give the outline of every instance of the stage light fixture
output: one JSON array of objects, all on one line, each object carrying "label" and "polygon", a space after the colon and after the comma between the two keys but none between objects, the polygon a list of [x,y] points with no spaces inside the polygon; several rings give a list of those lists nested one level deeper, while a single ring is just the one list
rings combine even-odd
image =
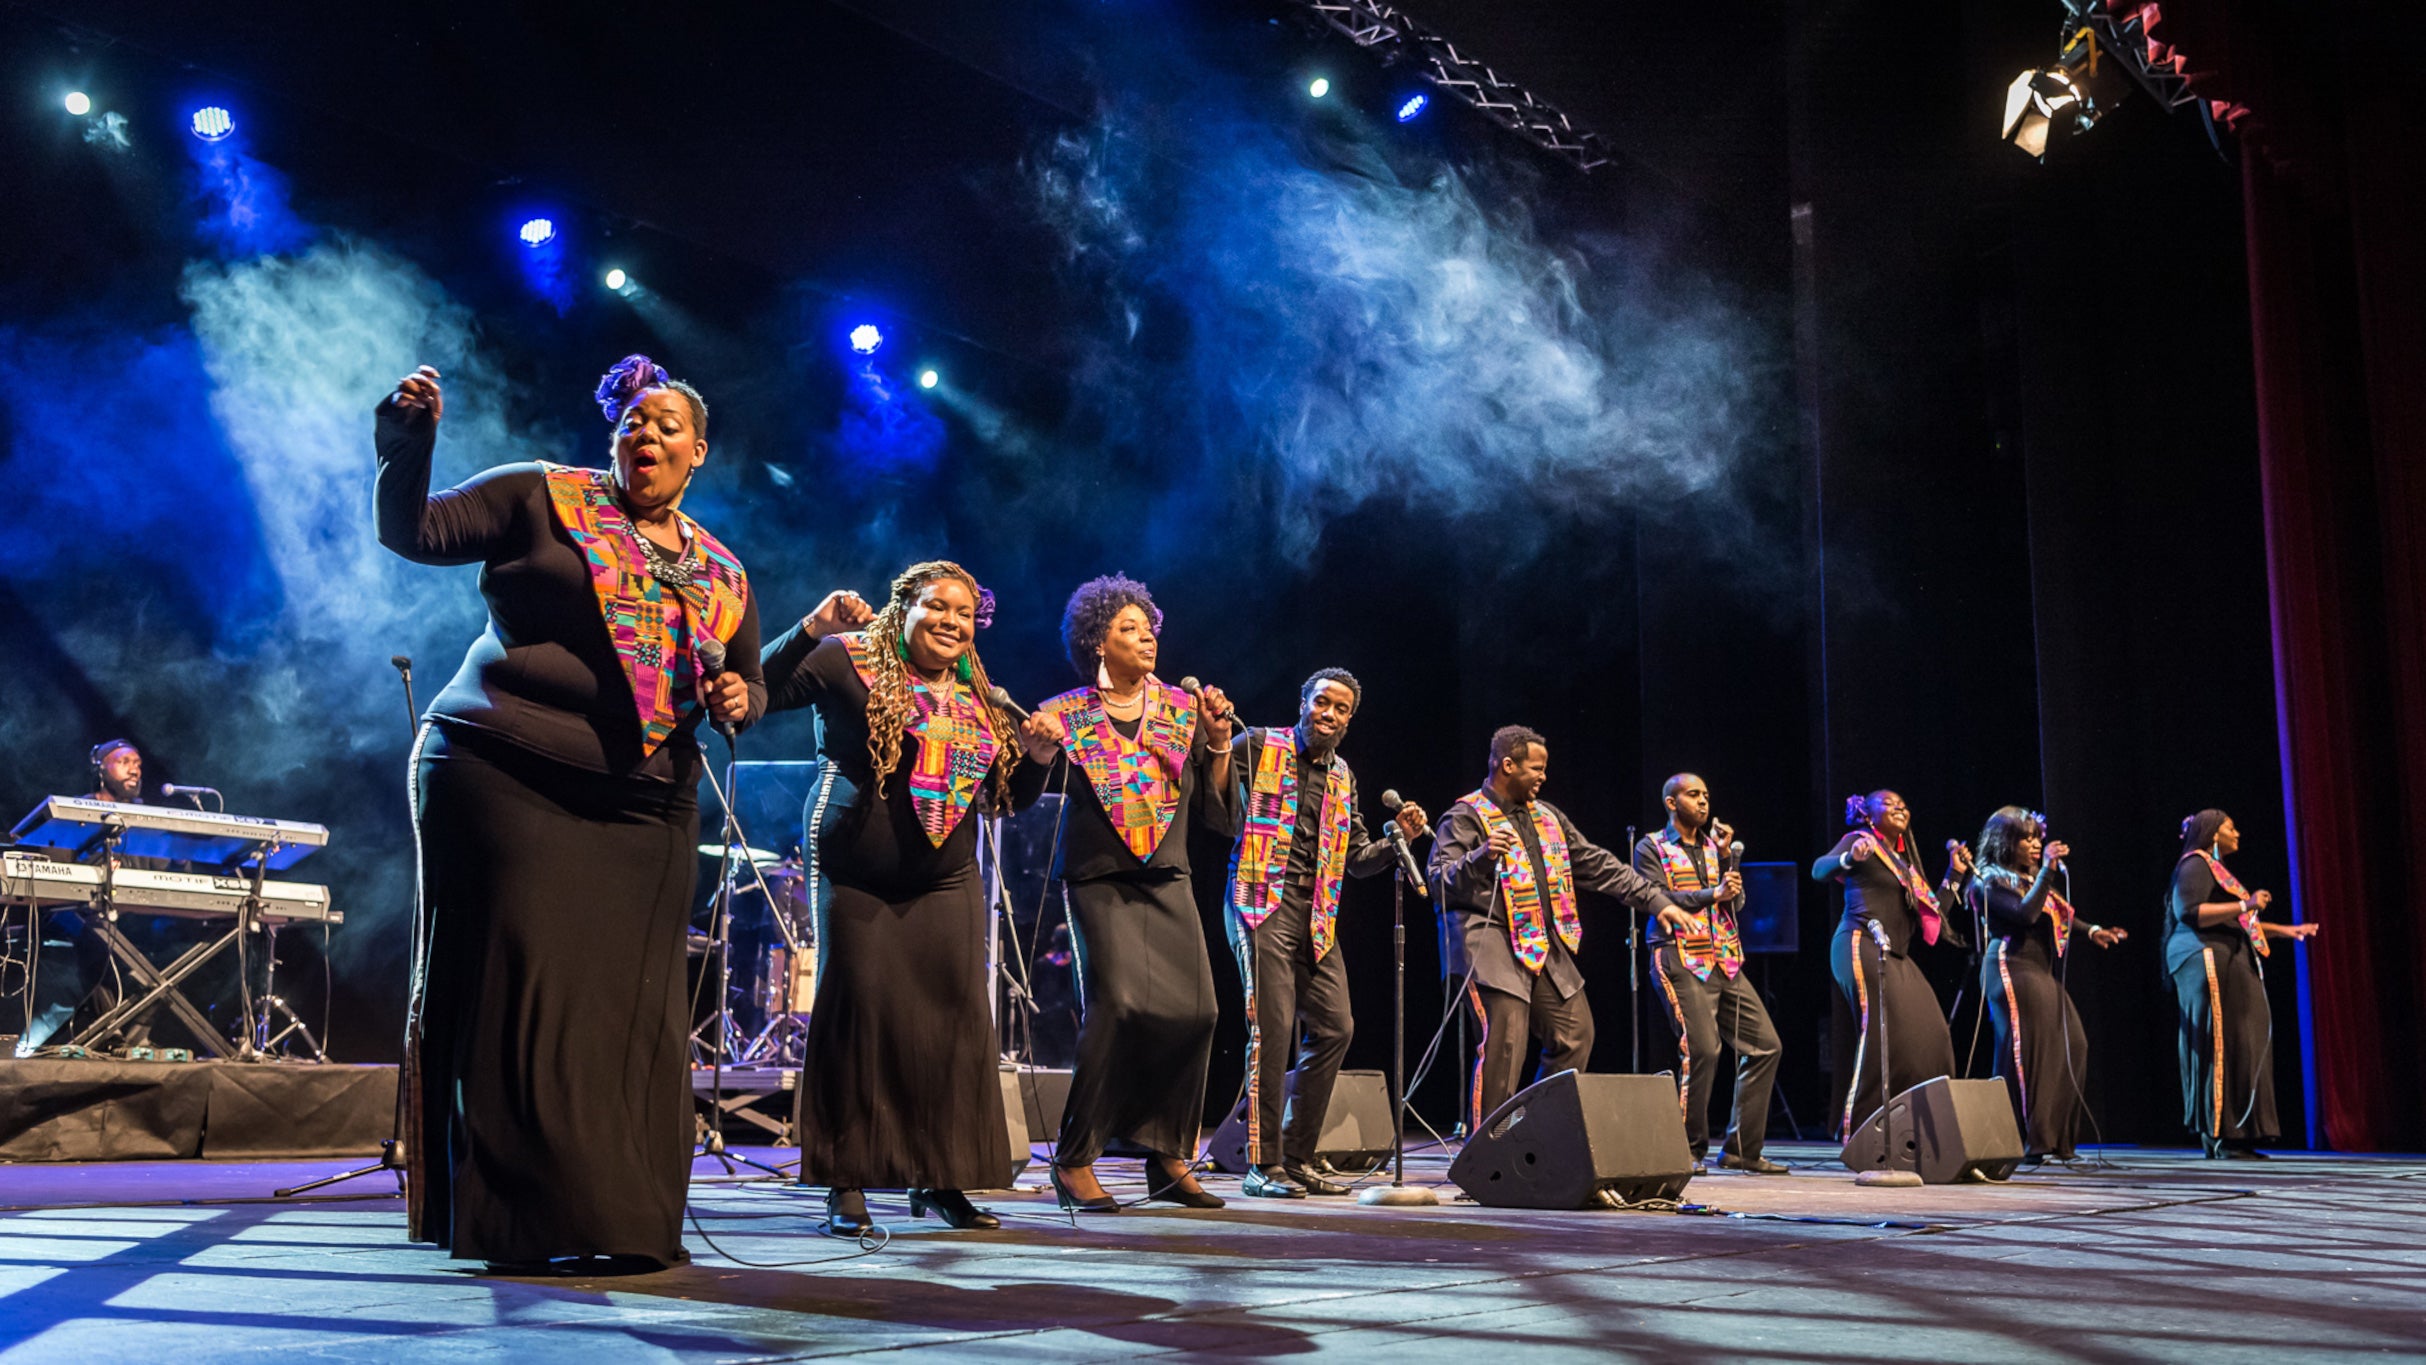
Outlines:
[{"label": "stage light fixture", "polygon": [[1418,92],[1410,95],[1399,104],[1396,111],[1396,120],[1401,123],[1409,122],[1421,114],[1428,105],[1428,98],[1424,93]]},{"label": "stage light fixture", "polygon": [[2083,133],[2092,128],[2134,89],[2127,63],[2105,53],[2097,31],[2085,24],[2072,30],[2051,66],[2023,71],[2009,85],[2004,105],[2001,139],[2043,162],[2056,132]]},{"label": "stage light fixture", "polygon": [[218,106],[206,106],[195,111],[190,120],[191,129],[195,136],[206,142],[217,142],[227,137],[233,129],[232,115],[225,109]]},{"label": "stage light fixture", "polygon": [[71,116],[82,117],[90,113],[92,108],[92,103],[88,95],[81,91],[71,91],[65,96],[64,107]]},{"label": "stage light fixture", "polygon": [[1316,99],[1324,98],[1330,92],[1330,83],[1327,78],[1317,77],[1311,81],[1308,87],[1309,96]]},{"label": "stage light fixture", "polygon": [[627,272],[619,268],[608,270],[604,277],[604,285],[609,289],[620,293],[626,289],[630,282]]},{"label": "stage light fixture", "polygon": [[551,219],[540,217],[527,220],[519,227],[518,237],[525,246],[535,248],[545,245],[556,237],[556,228]]},{"label": "stage light fixture", "polygon": [[872,355],[882,346],[885,338],[879,328],[872,324],[863,323],[853,327],[848,336],[849,344],[854,352],[864,355]]},{"label": "stage light fixture", "polygon": [[930,390],[936,388],[940,382],[940,375],[935,369],[923,369],[918,376],[918,381],[921,388]]}]

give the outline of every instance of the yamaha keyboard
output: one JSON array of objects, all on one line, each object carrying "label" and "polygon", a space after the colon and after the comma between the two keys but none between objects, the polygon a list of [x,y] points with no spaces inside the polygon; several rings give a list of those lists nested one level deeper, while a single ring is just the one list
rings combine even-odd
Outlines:
[{"label": "yamaha keyboard", "polygon": [[329,829],[318,824],[53,795],[20,820],[9,836],[14,843],[62,849],[79,859],[99,853],[113,829],[118,833],[117,851],[122,855],[225,867],[252,859],[258,850],[268,848],[268,870],[281,871],[328,844]]},{"label": "yamaha keyboard", "polygon": [[[158,871],[120,867],[111,879],[110,898],[116,911],[195,918],[235,917],[244,911],[254,891],[250,877]],[[90,906],[101,897],[103,868],[91,865],[60,862],[21,852],[0,853],[0,900],[46,908]],[[300,922],[336,924],[343,921],[342,913],[331,908],[326,886],[269,880],[262,884],[256,922],[275,926]]]}]

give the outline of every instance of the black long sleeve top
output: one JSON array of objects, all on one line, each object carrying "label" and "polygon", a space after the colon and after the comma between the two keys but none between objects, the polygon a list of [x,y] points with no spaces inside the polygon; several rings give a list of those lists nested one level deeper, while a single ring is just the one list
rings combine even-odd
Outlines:
[{"label": "black long sleeve top", "polygon": [[[1696,889],[1681,889],[1668,886],[1665,861],[1659,845],[1661,834],[1674,832],[1672,827],[1640,837],[1631,851],[1633,870],[1657,888],[1677,907],[1697,915],[1704,914],[1719,903],[1721,892],[1716,884],[1723,873],[1723,858],[1714,859],[1698,835],[1692,843],[1682,843],[1681,835],[1677,836],[1702,880],[1712,884]],[[1649,942],[1655,946],[1665,942],[1668,935],[1655,915],[1645,927]]]},{"label": "black long sleeve top", "polygon": [[[1530,978],[1513,956],[1508,918],[1499,894],[1497,861],[1490,847],[1487,825],[1471,805],[1461,802],[1452,805],[1437,824],[1428,872],[1446,904],[1459,913],[1475,979],[1487,988],[1523,995],[1530,990]],[[1553,817],[1565,841],[1577,889],[1611,896],[1651,916],[1677,901],[1659,885],[1643,877],[1616,855],[1586,839],[1563,812],[1543,801],[1540,807]],[[1544,968],[1563,999],[1582,986],[1581,971],[1559,940],[1546,903],[1543,916],[1552,943]],[[1533,867],[1537,885],[1546,886],[1548,875],[1538,832],[1528,812],[1510,809],[1506,812]]]},{"label": "black long sleeve top", "polygon": [[[1053,876],[1078,881],[1150,872],[1160,875],[1187,875],[1190,871],[1187,834],[1191,819],[1217,834],[1235,833],[1236,761],[1232,762],[1232,781],[1218,785],[1209,779],[1215,752],[1200,745],[1194,747],[1180,774],[1178,799],[1169,826],[1151,858],[1140,862],[1112,821],[1088,775],[1065,750],[1050,769],[1050,783],[1066,793],[1065,822]],[[1141,727],[1140,720],[1110,722],[1124,738],[1135,742]]]},{"label": "black long sleeve top", "polygon": [[[604,621],[586,561],[556,517],[540,464],[499,465],[435,495],[428,490],[438,423],[385,402],[377,411],[375,512],[379,542],[410,562],[433,565],[480,564],[479,587],[490,618],[454,676],[426,708],[429,718],[479,728],[569,766],[600,773],[639,776],[687,785],[696,782],[701,759],[695,734],[705,709],[694,705],[655,753],[647,753],[634,697]],[[759,621],[754,589],[728,650],[729,666],[749,683],[749,722],[764,714],[768,694],[759,665]]]},{"label": "black long sleeve top", "polygon": [[2018,885],[2002,876],[1975,877],[1970,894],[1979,898],[1989,935],[2007,941],[2008,951],[2052,967],[2056,954],[2056,919],[2046,912],[2053,887],[2051,880],[2034,877],[2027,885]]},{"label": "black long sleeve top", "polygon": [[[1310,910],[1319,852],[1324,795],[1328,782],[1328,762],[1314,760],[1301,736],[1295,757],[1298,809],[1281,896],[1281,908],[1295,915]],[[1372,838],[1358,809],[1351,803],[1345,876],[1361,878],[1380,874],[1389,868],[1395,856],[1388,842]],[[1253,726],[1235,735],[1232,744],[1233,781],[1240,785],[1231,812],[1231,834],[1235,837],[1244,818],[1244,793],[1253,776],[1268,731]]]},{"label": "black long sleeve top", "polygon": [[[1890,954],[1908,957],[1913,941],[1921,936],[1921,919],[1906,889],[1876,851],[1859,863],[1847,863],[1845,856],[1859,838],[1870,837],[1867,830],[1851,830],[1812,866],[1812,878],[1816,881],[1836,880],[1844,887],[1844,907],[1838,932],[1865,933],[1864,922],[1875,921],[1888,933]],[[1907,835],[1897,856],[1923,878],[1928,874],[1917,862],[1917,842]]]},{"label": "black long sleeve top", "polygon": [[2169,974],[2210,946],[2222,957],[2249,949],[2249,935],[2236,918],[2203,928],[2198,925],[2198,908],[2203,904],[2235,899],[2228,891],[2221,890],[2204,859],[2186,854],[2176,863],[2168,894],[2167,932],[2164,947],[2166,968]]},{"label": "black long sleeve top", "polygon": [[[797,623],[768,645],[763,659],[771,712],[813,707],[818,714],[819,758],[840,780],[826,812],[807,836],[818,841],[820,872],[836,881],[895,903],[911,900],[974,870],[978,818],[999,811],[995,783],[990,776],[979,784],[966,814],[940,846],[933,843],[921,823],[910,793],[910,770],[916,754],[916,738],[904,734],[901,757],[879,796],[875,793],[867,717],[868,692],[840,639],[817,639]],[[1021,757],[1011,776],[1009,811],[1025,810],[1042,794],[1048,768]],[[1017,752],[1017,734],[998,737]]]}]

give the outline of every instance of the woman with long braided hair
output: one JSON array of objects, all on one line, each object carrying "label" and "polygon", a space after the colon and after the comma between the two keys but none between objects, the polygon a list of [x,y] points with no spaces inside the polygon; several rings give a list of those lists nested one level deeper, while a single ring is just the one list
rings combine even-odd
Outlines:
[{"label": "woman with long braided hair", "polygon": [[806,618],[772,642],[763,658],[771,711],[814,706],[819,714],[821,772],[806,813],[807,842],[819,910],[820,970],[801,1079],[801,1183],[826,1186],[830,1231],[853,1237],[869,1225],[864,1189],[908,1189],[914,1214],[936,1213],[956,1228],[1000,1226],[962,1191],[1001,1186],[1012,1170],[997,1070],[998,1047],[988,1004],[986,900],[976,868],[977,818],[1034,803],[1054,753],[1035,720],[1019,726],[991,700],[993,686],[975,649],[975,632],[992,619],[993,599],[963,567],[940,559],[913,565],[894,580],[886,600],[860,630],[826,634],[821,618]]}]

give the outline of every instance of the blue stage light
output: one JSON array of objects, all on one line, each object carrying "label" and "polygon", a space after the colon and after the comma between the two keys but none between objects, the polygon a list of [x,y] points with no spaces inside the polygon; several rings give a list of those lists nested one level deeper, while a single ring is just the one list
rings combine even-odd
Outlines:
[{"label": "blue stage light", "polygon": [[935,369],[926,369],[921,371],[918,377],[918,382],[923,389],[934,389],[940,383],[940,375]]},{"label": "blue stage light", "polygon": [[206,142],[217,142],[228,136],[233,130],[233,118],[226,109],[216,106],[206,106],[195,111],[191,118],[191,128],[195,136]]},{"label": "blue stage light", "polygon": [[1308,85],[1308,93],[1310,97],[1317,99],[1323,98],[1330,92],[1330,83],[1327,78],[1317,77]]},{"label": "blue stage light", "polygon": [[65,96],[64,105],[66,111],[73,116],[81,117],[90,113],[92,104],[88,95],[80,91],[72,91]]},{"label": "blue stage light", "polygon": [[1419,91],[1407,97],[1399,106],[1396,112],[1396,120],[1402,123],[1410,121],[1419,115],[1428,106],[1428,97]]},{"label": "blue stage light", "polygon": [[552,220],[542,217],[528,220],[521,225],[518,235],[523,244],[532,248],[538,248],[553,240],[557,233]]},{"label": "blue stage light", "polygon": [[849,334],[848,339],[852,349],[859,354],[867,355],[875,353],[883,344],[884,337],[880,329],[873,325],[864,323],[854,327]]}]

